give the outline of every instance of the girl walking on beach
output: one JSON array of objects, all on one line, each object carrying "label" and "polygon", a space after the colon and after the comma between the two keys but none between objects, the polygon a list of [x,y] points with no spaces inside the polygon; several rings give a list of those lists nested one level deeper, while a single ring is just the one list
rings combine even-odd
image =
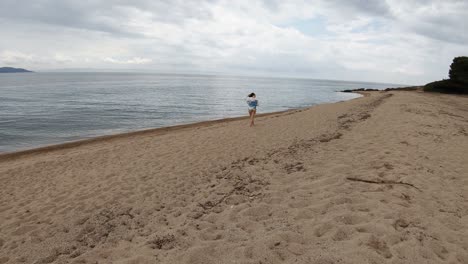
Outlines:
[{"label": "girl walking on beach", "polygon": [[256,97],[255,93],[250,93],[247,98],[248,110],[250,118],[250,125],[251,127],[254,126],[254,120],[256,112],[256,108],[258,105],[258,101],[256,98]]}]

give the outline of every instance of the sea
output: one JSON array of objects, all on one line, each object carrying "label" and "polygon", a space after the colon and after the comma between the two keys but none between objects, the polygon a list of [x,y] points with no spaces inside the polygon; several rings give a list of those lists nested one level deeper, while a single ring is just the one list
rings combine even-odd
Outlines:
[{"label": "sea", "polygon": [[245,100],[249,93],[255,92],[259,101],[258,113],[263,113],[308,107],[318,104],[342,101],[360,97],[356,94],[338,92],[343,89],[366,88],[374,88],[379,89],[402,86],[394,84],[308,79],[207,75],[135,73],[9,73],[0,75],[0,153],[11,152],[99,136],[152,128],[163,127],[247,115],[247,106]]}]

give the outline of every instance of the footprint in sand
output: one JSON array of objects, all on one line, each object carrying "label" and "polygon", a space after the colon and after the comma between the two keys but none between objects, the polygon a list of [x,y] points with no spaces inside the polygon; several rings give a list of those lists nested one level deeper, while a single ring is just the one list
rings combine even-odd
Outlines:
[{"label": "footprint in sand", "polygon": [[364,220],[364,218],[360,216],[356,215],[346,214],[347,215],[339,216],[335,219],[335,220],[346,225],[356,225],[362,223]]},{"label": "footprint in sand", "polygon": [[329,222],[322,224],[321,224],[316,227],[314,231],[315,236],[320,237],[324,236],[326,234],[333,229],[334,229],[334,225],[331,223],[327,223]]},{"label": "footprint in sand", "polygon": [[352,228],[344,226],[345,227],[339,227],[332,237],[332,240],[335,241],[343,241],[348,240],[353,237],[352,236],[355,231]]},{"label": "footprint in sand", "polygon": [[393,256],[386,242],[373,235],[372,234],[367,243],[367,244],[370,248],[374,250],[380,255],[386,258],[390,258]]},{"label": "footprint in sand", "polygon": [[428,248],[433,252],[442,260],[446,260],[449,253],[445,247],[441,245],[436,241],[432,240],[431,239],[428,243]]},{"label": "footprint in sand", "polygon": [[11,234],[15,236],[18,236],[26,234],[36,229],[38,227],[36,226],[32,226],[28,225],[30,226],[24,226],[20,227],[13,232]]},{"label": "footprint in sand", "polygon": [[172,234],[167,234],[165,235],[158,235],[149,240],[146,244],[151,248],[153,249],[168,250],[174,248],[176,245],[176,237]]},{"label": "footprint in sand", "polygon": [[247,216],[252,220],[257,221],[266,220],[270,218],[272,209],[271,208],[270,206],[266,205],[262,205],[258,206],[249,208],[242,212],[243,215]]}]

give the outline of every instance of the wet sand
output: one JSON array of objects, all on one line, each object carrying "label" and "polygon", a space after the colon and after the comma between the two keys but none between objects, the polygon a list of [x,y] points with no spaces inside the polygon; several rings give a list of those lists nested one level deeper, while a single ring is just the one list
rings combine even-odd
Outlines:
[{"label": "wet sand", "polygon": [[247,119],[211,122],[168,129],[152,130],[96,139],[18,153],[0,155],[0,263],[275,263],[468,263],[468,97],[401,91],[369,92],[368,96],[344,102],[316,106],[306,109],[272,114],[257,118],[256,127],[249,128]]}]

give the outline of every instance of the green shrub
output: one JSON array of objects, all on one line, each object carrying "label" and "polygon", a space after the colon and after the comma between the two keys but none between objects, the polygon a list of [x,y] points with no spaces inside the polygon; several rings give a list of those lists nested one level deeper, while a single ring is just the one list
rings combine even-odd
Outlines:
[{"label": "green shrub", "polygon": [[466,84],[459,82],[451,80],[440,80],[442,81],[437,81],[429,83],[424,86],[424,91],[431,92],[451,93],[458,94],[468,94],[468,84]]},{"label": "green shrub", "polygon": [[468,84],[468,57],[457,57],[455,58],[454,58],[452,63],[450,67],[449,74],[450,80],[462,83]]},{"label": "green shrub", "polygon": [[424,91],[433,92],[449,93],[464,94],[468,94],[468,57],[455,57],[450,67],[449,74],[450,79],[446,80],[437,81],[429,83],[424,86]]}]

